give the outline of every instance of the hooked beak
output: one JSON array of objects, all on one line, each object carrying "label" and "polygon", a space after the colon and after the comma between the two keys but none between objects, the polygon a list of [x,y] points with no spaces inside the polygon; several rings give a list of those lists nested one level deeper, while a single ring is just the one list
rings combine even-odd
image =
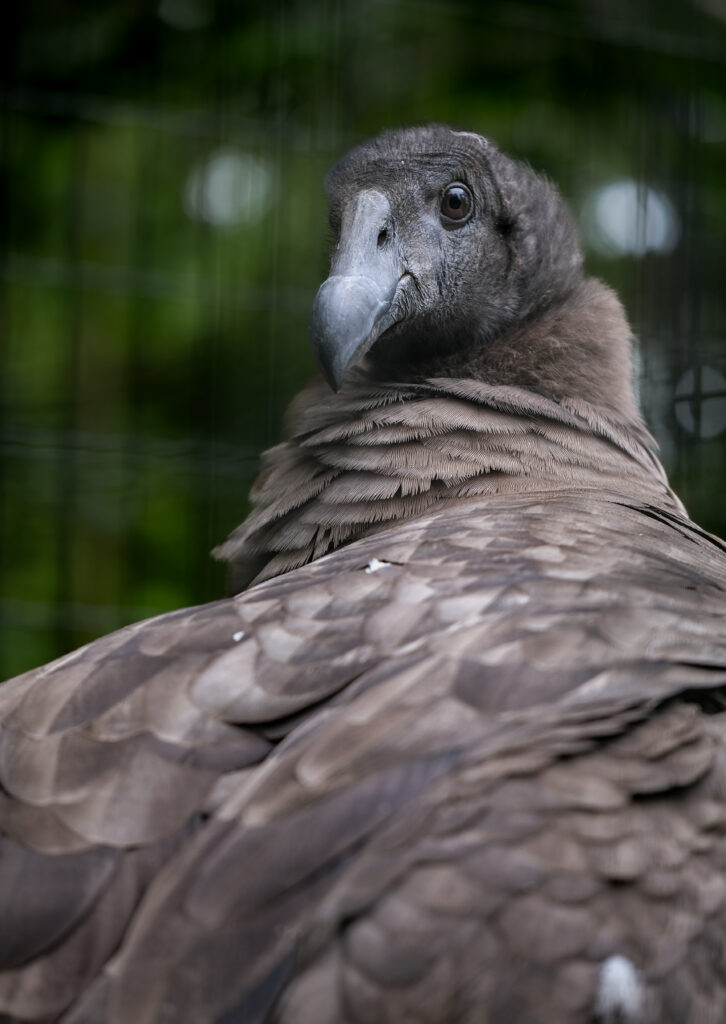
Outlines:
[{"label": "hooked beak", "polygon": [[393,305],[399,284],[404,274],[393,238],[391,209],[387,198],[377,191],[367,189],[353,199],[345,210],[339,245],[332,260],[331,274],[319,289],[313,305],[310,330],[314,354],[331,388],[336,391],[340,390],[346,370],[360,360],[383,332],[396,321]]}]

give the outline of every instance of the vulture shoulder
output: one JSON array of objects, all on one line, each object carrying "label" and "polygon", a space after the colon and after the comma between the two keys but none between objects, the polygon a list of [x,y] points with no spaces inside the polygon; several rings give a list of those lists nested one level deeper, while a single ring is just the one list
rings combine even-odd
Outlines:
[{"label": "vulture shoulder", "polygon": [[252,515],[220,548],[239,583],[258,580],[235,597],[135,624],[0,687],[0,1020],[73,1024],[467,1022],[537,1024],[720,1021],[726,1000],[726,740],[726,548],[691,522],[667,482],[631,396],[628,327],[614,295],[583,276],[573,223],[552,186],[478,136],[433,126],[383,135],[345,157],[328,179],[337,249],[312,313],[313,345],[334,393],[316,384],[301,395],[291,413],[289,439],[266,455]]}]

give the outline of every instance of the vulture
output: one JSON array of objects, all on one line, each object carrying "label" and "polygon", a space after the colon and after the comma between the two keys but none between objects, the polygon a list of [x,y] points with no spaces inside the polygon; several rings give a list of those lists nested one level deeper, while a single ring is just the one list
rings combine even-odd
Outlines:
[{"label": "vulture", "polygon": [[387,132],[344,155],[327,177],[333,243],[330,272],[313,303],[310,338],[324,376],[301,393],[290,411],[287,439],[264,455],[249,517],[216,551],[230,566],[236,596],[130,625],[0,687],[0,1022],[115,1024],[718,1024],[726,1019],[726,547],[691,521],[667,480],[634,398],[629,324],[613,291],[585,274],[574,221],[554,185],[477,134],[431,125]]}]

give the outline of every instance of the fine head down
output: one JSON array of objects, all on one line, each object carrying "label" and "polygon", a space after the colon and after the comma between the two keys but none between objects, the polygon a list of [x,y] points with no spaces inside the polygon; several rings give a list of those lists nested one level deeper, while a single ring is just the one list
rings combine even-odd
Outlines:
[{"label": "fine head down", "polygon": [[[339,391],[350,368],[363,366],[373,379],[407,381],[440,375],[477,377],[490,383],[522,385],[558,397],[570,395],[631,412],[629,330],[616,298],[603,286],[584,277],[582,254],[573,217],[554,185],[526,164],[508,156],[483,136],[436,125],[390,131],[352,150],[333,167],[327,178],[333,246],[329,278],[320,286],[311,315],[311,336],[314,353],[330,387]],[[562,308],[578,327],[552,344],[550,331],[531,332],[531,325]]]},{"label": "fine head down", "polygon": [[525,165],[509,158],[483,137],[438,126],[387,133],[353,150],[334,167],[327,179],[335,244],[329,277],[318,293],[312,315],[312,344],[329,383],[338,390],[346,370],[369,352],[376,366],[414,365],[428,357],[484,345],[508,326],[571,294],[582,278],[582,258],[572,218],[553,186]]}]

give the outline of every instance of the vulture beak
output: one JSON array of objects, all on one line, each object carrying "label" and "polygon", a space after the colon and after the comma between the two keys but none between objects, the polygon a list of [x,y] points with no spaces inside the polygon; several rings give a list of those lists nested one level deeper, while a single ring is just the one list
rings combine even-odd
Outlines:
[{"label": "vulture beak", "polygon": [[360,360],[383,332],[396,321],[392,306],[403,271],[393,236],[393,222],[389,200],[377,190],[364,190],[351,200],[344,212],[340,241],[331,263],[331,274],[319,289],[313,305],[310,330],[314,354],[330,387],[336,391],[340,389],[346,370]]}]

